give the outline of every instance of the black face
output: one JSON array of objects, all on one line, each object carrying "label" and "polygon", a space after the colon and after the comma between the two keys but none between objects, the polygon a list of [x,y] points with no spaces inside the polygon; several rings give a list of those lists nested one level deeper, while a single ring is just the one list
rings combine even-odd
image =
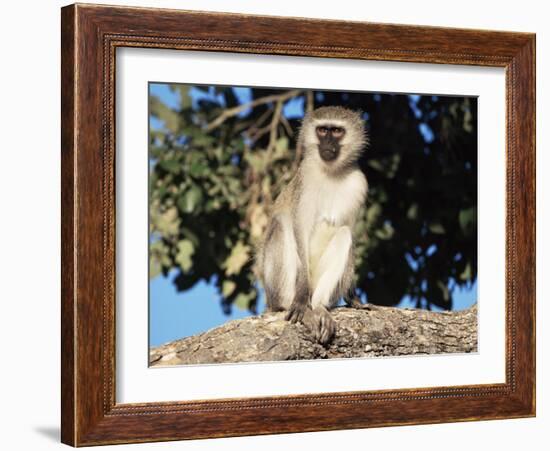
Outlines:
[{"label": "black face", "polygon": [[316,133],[319,140],[319,154],[323,160],[329,162],[337,159],[339,155],[341,147],[341,141],[345,133],[345,129],[341,127],[329,125],[325,125],[316,127]]}]

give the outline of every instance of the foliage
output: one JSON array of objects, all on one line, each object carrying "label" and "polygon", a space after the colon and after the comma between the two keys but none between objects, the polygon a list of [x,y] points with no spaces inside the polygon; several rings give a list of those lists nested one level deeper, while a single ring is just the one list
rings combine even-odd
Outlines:
[{"label": "foliage", "polygon": [[[477,275],[477,103],[475,98],[270,89],[236,89],[229,87],[170,85],[170,89],[179,95],[178,107],[171,107],[150,95],[150,114],[163,124],[150,130],[150,277],[177,271],[174,283],[179,291],[187,290],[201,280],[216,283],[225,312],[235,305],[255,311],[258,294],[257,280],[252,270],[254,244],[264,233],[269,208],[280,189],[293,176],[296,133],[303,110],[326,105],[343,105],[364,111],[371,142],[360,163],[369,181],[369,198],[357,224],[356,267],[358,292],[367,296],[369,302],[394,306],[406,295],[410,295],[419,307],[452,309],[452,287],[473,284]],[[250,98],[243,101],[239,96],[248,93]]]}]

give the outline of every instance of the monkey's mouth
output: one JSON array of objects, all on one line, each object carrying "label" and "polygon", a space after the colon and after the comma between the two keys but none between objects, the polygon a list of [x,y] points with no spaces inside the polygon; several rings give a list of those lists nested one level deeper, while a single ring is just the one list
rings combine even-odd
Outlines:
[{"label": "monkey's mouth", "polygon": [[326,148],[319,148],[319,153],[323,161],[330,162],[336,160],[340,152],[336,149]]}]

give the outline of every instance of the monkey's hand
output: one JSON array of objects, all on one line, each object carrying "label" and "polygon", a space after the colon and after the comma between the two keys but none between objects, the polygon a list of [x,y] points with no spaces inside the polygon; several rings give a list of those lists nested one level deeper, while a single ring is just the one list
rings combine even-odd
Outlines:
[{"label": "monkey's hand", "polygon": [[286,320],[292,323],[297,323],[302,321],[306,312],[311,309],[309,305],[305,302],[300,301],[296,299],[291,305],[285,317]]},{"label": "monkey's hand", "polygon": [[324,346],[330,342],[334,336],[336,331],[336,323],[329,311],[323,306],[319,306],[312,310],[307,311],[305,316],[303,322],[313,335],[315,340]]}]

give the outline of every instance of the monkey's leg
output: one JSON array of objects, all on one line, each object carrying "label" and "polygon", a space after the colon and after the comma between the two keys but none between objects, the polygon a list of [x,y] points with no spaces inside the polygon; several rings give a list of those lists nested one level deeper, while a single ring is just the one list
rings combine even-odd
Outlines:
[{"label": "monkey's leg", "polygon": [[294,298],[297,273],[299,266],[299,261],[296,243],[293,232],[291,214],[279,214],[273,218],[268,228],[263,255],[262,268],[264,286],[266,294],[266,301],[268,310],[273,311],[280,311],[287,310],[290,306]]},{"label": "monkey's leg", "polygon": [[315,266],[315,273],[312,278],[314,283],[312,299],[312,306],[318,325],[316,336],[320,342],[324,344],[330,341],[336,331],[335,323],[328,310],[333,307],[340,297],[348,292],[352,282],[353,268],[350,259],[352,247],[352,237],[350,227],[342,226],[337,229],[323,251],[318,262]]},{"label": "monkey's leg", "polygon": [[307,309],[303,316],[302,322],[311,333],[316,341],[323,345],[329,343],[335,334],[336,330],[336,323],[327,308],[323,306],[319,306],[313,309]]},{"label": "monkey's leg", "polygon": [[348,256],[348,259],[345,271],[345,275],[342,279],[340,283],[340,288],[339,292],[348,306],[355,309],[372,310],[372,304],[368,303],[363,304],[357,296],[356,297],[353,280],[354,266],[354,262],[353,243]]},{"label": "monkey's leg", "polygon": [[304,316],[311,311],[310,294],[310,286],[308,276],[308,269],[306,264],[307,258],[305,252],[304,246],[300,244],[300,241],[296,240],[296,250],[298,257],[298,261],[297,270],[295,276],[295,288],[292,302],[288,308],[288,312],[286,316],[287,320],[293,323],[304,322]]},{"label": "monkey's leg", "polygon": [[307,312],[311,311],[309,285],[306,275],[307,272],[299,269],[296,276],[295,291],[294,298],[289,308],[286,317],[287,320],[293,323],[299,322],[303,322],[304,317]]}]

